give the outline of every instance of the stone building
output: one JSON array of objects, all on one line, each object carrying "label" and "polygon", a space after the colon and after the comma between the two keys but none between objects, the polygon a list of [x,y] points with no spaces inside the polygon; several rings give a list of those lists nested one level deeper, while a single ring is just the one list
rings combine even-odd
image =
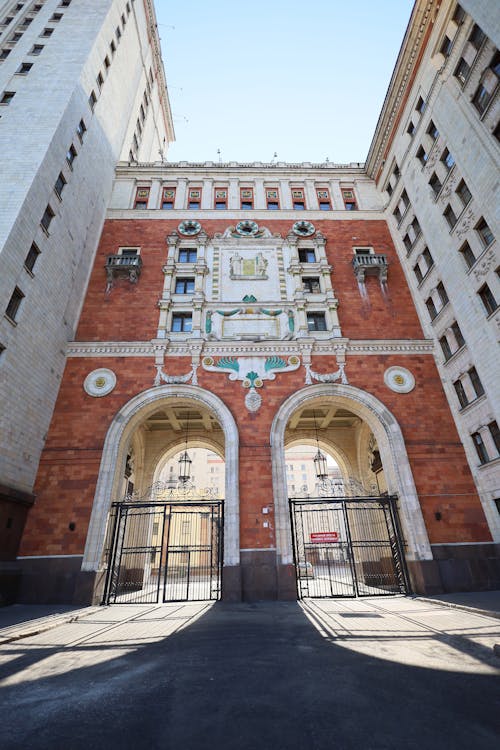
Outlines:
[{"label": "stone building", "polygon": [[[498,288],[494,170],[498,168],[498,91],[494,84],[498,20],[483,2],[416,1],[366,164],[168,163],[151,154],[128,153],[127,143],[119,153],[103,226],[74,335],[67,336],[66,363],[33,490],[35,497],[16,559],[22,601],[155,601],[189,598],[255,599],[485,588],[499,586],[498,531],[498,391],[495,387]],[[223,499],[190,485],[190,450],[213,451],[225,465]],[[289,497],[286,451],[314,448],[316,487],[306,498]],[[164,482],[165,470],[180,454],[178,482]],[[481,40],[477,60],[467,46],[480,38],[476,26],[492,35]],[[328,475],[326,455],[337,465],[340,479]],[[464,59],[471,69],[463,81],[455,74]],[[473,101],[482,86],[485,90],[482,113]]]},{"label": "stone building", "polygon": [[3,308],[0,323],[0,558],[6,578],[18,545],[27,511],[33,502],[33,485],[66,359],[66,342],[73,339],[113,183],[115,165],[119,159],[158,160],[174,137],[152,2],[111,0],[51,0],[16,2],[0,2],[0,274],[0,296]]}]

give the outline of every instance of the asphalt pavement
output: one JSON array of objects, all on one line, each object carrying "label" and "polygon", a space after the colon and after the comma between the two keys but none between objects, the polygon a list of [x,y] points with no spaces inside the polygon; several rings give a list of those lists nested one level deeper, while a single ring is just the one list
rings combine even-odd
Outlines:
[{"label": "asphalt pavement", "polygon": [[[492,649],[500,640],[500,620],[483,614],[411,597],[374,597],[369,599],[315,600],[247,604],[203,603],[152,605],[118,605],[47,614],[39,619],[38,633],[0,646],[0,745],[3,750],[98,750],[102,749],[271,750],[365,750],[414,749],[493,750],[500,734],[500,660]],[[48,617],[67,618],[44,629],[40,623]],[[11,634],[25,626],[26,622],[9,625]]]}]

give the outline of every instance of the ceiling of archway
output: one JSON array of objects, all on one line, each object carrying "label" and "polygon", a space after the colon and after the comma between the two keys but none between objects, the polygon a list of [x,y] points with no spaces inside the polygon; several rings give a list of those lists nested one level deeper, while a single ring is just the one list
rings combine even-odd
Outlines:
[{"label": "ceiling of archway", "polygon": [[173,405],[166,407],[164,406],[148,417],[143,426],[146,431],[172,431],[178,433],[184,433],[186,430],[198,433],[206,431],[210,433],[221,432],[221,426],[215,417],[207,410],[179,405]]},{"label": "ceiling of archway", "polygon": [[292,434],[295,432],[314,430],[324,430],[355,427],[361,423],[361,419],[358,416],[347,410],[334,405],[326,404],[322,406],[317,406],[313,409],[307,406],[297,410],[290,419],[286,429],[288,434]]}]

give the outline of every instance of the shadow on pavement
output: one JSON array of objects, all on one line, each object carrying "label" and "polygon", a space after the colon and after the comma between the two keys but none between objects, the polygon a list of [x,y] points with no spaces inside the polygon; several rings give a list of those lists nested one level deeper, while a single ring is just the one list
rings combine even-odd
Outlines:
[{"label": "shadow on pavement", "polygon": [[[218,604],[178,632],[152,641],[151,633],[161,626],[162,612],[117,627],[104,623],[100,636],[76,639],[65,646],[39,636],[35,644],[17,643],[2,651],[0,694],[3,717],[0,727],[0,744],[3,750],[63,748],[67,750],[133,749],[238,750],[383,750],[395,748],[430,750],[446,748],[489,750],[497,745],[499,685],[493,670],[480,674],[424,668],[373,656],[347,648],[330,633],[329,638],[314,625],[298,603]],[[13,661],[5,662],[5,654],[11,654]],[[44,668],[37,679],[35,670]]]}]

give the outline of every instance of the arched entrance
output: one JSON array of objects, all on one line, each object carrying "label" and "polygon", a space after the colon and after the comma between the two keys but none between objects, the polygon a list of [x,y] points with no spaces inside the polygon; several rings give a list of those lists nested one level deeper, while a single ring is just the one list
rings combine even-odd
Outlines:
[{"label": "arched entrance", "polygon": [[[400,540],[409,561],[433,559],[401,431],[395,418],[377,398],[352,386],[340,384],[321,384],[304,388],[286,401],[274,419],[271,435],[278,563],[289,568],[296,566],[298,577],[310,578],[313,573],[306,557],[301,560],[294,559],[293,540],[297,546],[297,528],[302,523],[302,542],[306,541],[316,549],[316,559],[320,561],[319,548],[324,543],[324,552],[335,549],[337,555],[344,556],[343,563],[352,564],[338,542],[342,539],[348,547],[347,554],[353,556],[353,541],[370,543],[372,551],[381,541],[381,533],[386,529],[386,555],[390,554],[393,532],[397,531],[396,504],[401,518]],[[341,499],[331,486],[319,498],[313,498],[310,493],[292,507],[300,511],[298,517],[290,516],[286,474],[285,448],[296,441],[311,442],[316,440],[323,451],[342,456],[344,476],[345,497]],[[375,593],[371,585],[355,586],[347,595]],[[342,585],[335,590],[309,595],[346,595]],[[369,569],[365,551],[359,558],[359,570]],[[375,579],[364,574],[364,582]],[[305,586],[305,596],[312,588]],[[379,561],[372,569],[383,565]]]},{"label": "arched entrance", "polygon": [[[239,521],[238,476],[238,433],[232,415],[219,398],[197,386],[167,385],[144,391],[127,403],[115,416],[106,437],[82,567],[83,573],[96,575],[94,602],[100,599],[106,586],[106,597],[113,589],[113,577],[119,582],[120,570],[126,569],[132,595],[134,587],[148,597],[157,596],[159,600],[220,598],[220,589],[213,592],[212,575],[206,586],[193,587],[193,570],[201,580],[200,568],[215,567],[224,561],[223,584],[229,598],[239,598]],[[224,503],[224,523],[222,528],[222,500],[203,486],[184,481],[174,487],[157,481],[166,462],[187,447],[208,449],[225,460]],[[175,589],[167,576],[169,560],[173,571],[186,579]],[[220,558],[214,562],[219,542],[221,546]],[[128,601],[138,600],[136,595],[128,597]]]}]

